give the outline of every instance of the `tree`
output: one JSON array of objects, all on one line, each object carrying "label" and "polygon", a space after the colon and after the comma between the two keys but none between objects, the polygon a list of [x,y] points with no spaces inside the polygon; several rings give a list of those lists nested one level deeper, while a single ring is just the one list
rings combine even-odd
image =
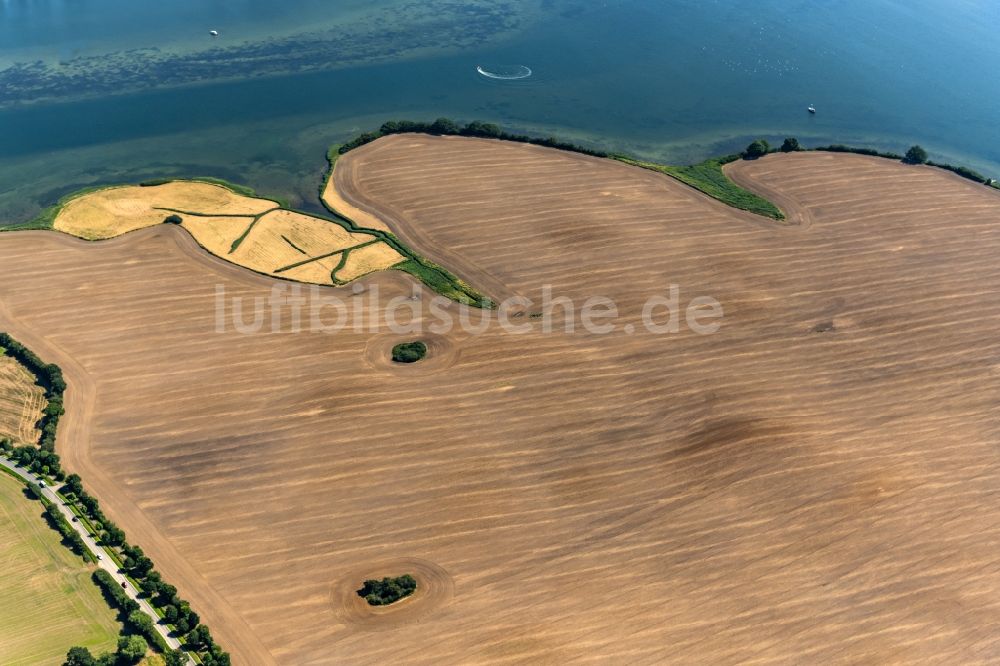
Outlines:
[{"label": "tree", "polygon": [[83,491],[81,479],[79,475],[74,473],[67,476],[63,490],[68,491],[78,497]]},{"label": "tree", "polygon": [[498,125],[490,123],[486,123],[479,121],[474,121],[467,124],[461,131],[462,135],[471,136],[497,138],[502,135],[502,130]]},{"label": "tree", "polygon": [[928,160],[928,155],[925,149],[918,145],[913,145],[907,152],[903,160],[906,164],[925,164]]},{"label": "tree", "polygon": [[172,650],[164,654],[164,666],[185,666],[187,663],[187,657],[181,650]]},{"label": "tree", "polygon": [[157,597],[156,604],[160,607],[169,603],[177,593],[177,589],[175,586],[164,583],[160,586]]},{"label": "tree", "polygon": [[454,121],[447,118],[439,118],[430,126],[431,132],[438,134],[458,134],[460,130],[458,125]]},{"label": "tree", "polygon": [[114,546],[122,544],[125,538],[125,532],[115,525],[109,523],[105,525],[105,531],[103,535],[103,539],[104,543]]},{"label": "tree", "polygon": [[136,664],[146,653],[148,649],[148,645],[145,639],[137,635],[119,637],[117,654],[119,663],[130,664]]},{"label": "tree", "polygon": [[770,151],[770,145],[765,139],[757,139],[748,146],[744,153],[745,159],[756,159],[765,155]]},{"label": "tree", "polygon": [[175,624],[179,616],[178,610],[175,606],[171,605],[167,605],[164,609],[164,617],[168,624]]},{"label": "tree", "polygon": [[201,646],[201,636],[199,632],[196,627],[187,634],[185,638],[185,644],[191,647],[196,649]]},{"label": "tree", "polygon": [[801,150],[801,148],[797,138],[789,137],[785,138],[780,150],[785,153],[794,152]]},{"label": "tree", "polygon": [[153,564],[152,560],[146,556],[142,556],[132,561],[132,565],[130,568],[130,573],[137,578],[143,578],[152,570]]},{"label": "tree", "polygon": [[63,666],[97,666],[97,661],[89,650],[85,647],[74,646],[68,651],[66,659]]},{"label": "tree", "polygon": [[155,633],[155,627],[153,621],[150,617],[140,610],[130,612],[127,618],[128,625],[137,633],[148,635]]},{"label": "tree", "polygon": [[184,613],[186,619],[191,626],[197,626],[200,622],[200,616],[195,612],[191,610],[189,605],[185,602],[179,606]]},{"label": "tree", "polygon": [[180,224],[184,221],[179,215],[175,214],[171,214],[164,219],[164,223],[175,224]]}]

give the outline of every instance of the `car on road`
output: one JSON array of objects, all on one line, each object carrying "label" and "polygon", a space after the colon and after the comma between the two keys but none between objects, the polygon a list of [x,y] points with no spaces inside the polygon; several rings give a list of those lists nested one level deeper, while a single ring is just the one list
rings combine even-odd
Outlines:
[{"label": "car on road", "polygon": [[40,488],[45,488],[46,486],[45,482],[40,480],[38,484]]}]

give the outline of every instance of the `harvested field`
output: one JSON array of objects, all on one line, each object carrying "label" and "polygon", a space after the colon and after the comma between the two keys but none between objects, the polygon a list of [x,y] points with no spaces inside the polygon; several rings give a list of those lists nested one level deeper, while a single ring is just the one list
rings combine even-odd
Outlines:
[{"label": "harvested field", "polygon": [[269,239],[265,241],[267,235],[285,240],[284,245],[297,248],[296,253],[288,256],[293,261],[302,260],[302,254],[313,258],[338,249],[350,247],[371,241],[375,238],[368,234],[351,233],[339,225],[307,215],[286,210],[280,210],[270,213],[261,219],[260,229],[255,229],[247,240],[259,245],[270,245]]},{"label": "harvested field", "polygon": [[[301,281],[332,285],[331,271],[339,263],[339,258],[321,259],[322,270],[310,260],[328,256],[342,250],[376,240],[373,236],[348,232],[341,226],[325,220],[286,210],[281,210],[267,214],[258,221],[236,250],[222,257],[237,264],[262,273],[277,274]],[[300,265],[302,269],[296,271],[292,268]],[[313,275],[307,271],[316,271]],[[349,255],[348,262],[353,261]]]},{"label": "harvested field", "polygon": [[[380,366],[378,351],[414,337],[346,328],[335,334],[215,332],[215,284],[241,299],[267,298],[274,282],[208,256],[181,230],[167,224],[96,245],[41,231],[0,235],[0,324],[46,359],[61,364],[70,384],[59,446],[66,467],[81,474],[105,509],[156,562],[240,664],[552,662],[665,663],[817,662],[826,663],[997,662],[1000,658],[1000,418],[1000,223],[1000,194],[940,171],[858,156],[811,153],[775,156],[735,166],[734,178],[778,191],[806,224],[783,226],[724,206],[659,173],[526,145],[460,139],[402,136],[377,140],[340,158],[335,179],[342,197],[384,219],[396,233],[479,288],[538,297],[543,285],[578,302],[596,293],[615,299],[619,313],[616,332],[453,333],[432,339],[428,358],[399,373]],[[715,335],[626,333],[649,296],[662,294],[679,284],[682,300],[709,295],[723,304],[726,318]],[[416,565],[436,595],[362,617],[344,594],[351,578],[404,573]],[[358,281],[380,289],[378,302],[344,287],[323,289],[375,313],[414,284],[400,272],[382,272]]]},{"label": "harvested field", "polygon": [[18,445],[33,444],[37,445],[41,437],[41,433],[37,425],[46,406],[45,389],[36,383],[36,377],[22,365],[13,358],[4,354],[0,351],[0,439],[9,438]]},{"label": "harvested field", "polygon": [[161,223],[172,212],[193,212],[208,215],[255,215],[279,206],[273,201],[242,196],[222,186],[195,181],[175,181],[155,186],[123,186],[102,189],[73,198],[62,207],[55,220],[54,229],[89,240],[107,239],[138,229]]},{"label": "harvested field", "polygon": [[322,190],[322,199],[329,208],[350,219],[362,228],[375,229],[383,231],[392,231],[389,227],[379,218],[367,211],[356,207],[341,197],[339,192],[334,183],[334,177],[329,177]]},{"label": "harvested field", "polygon": [[[178,214],[183,225],[204,249],[230,262],[257,272],[311,284],[330,285],[351,281],[374,271],[388,269],[406,258],[371,234],[350,232],[335,222],[280,208],[274,201],[246,197],[218,185],[189,181],[176,181],[156,186],[127,186],[102,189],[73,198],[59,211],[54,224],[55,229],[88,240],[103,240],[162,223],[168,215]],[[346,260],[342,262],[341,251],[346,251]]]},{"label": "harvested field", "polygon": [[258,218],[252,217],[224,217],[186,216],[183,220],[182,224],[202,247],[213,254],[220,257],[228,257],[232,252],[232,245],[245,234],[252,224],[256,224]]},{"label": "harvested field", "polygon": [[45,523],[42,504],[24,497],[24,484],[0,472],[0,608],[0,662],[6,666],[57,666],[64,662],[67,650],[74,645],[83,645],[95,652],[114,651],[120,627],[98,588],[91,580],[92,569],[60,543],[60,536]]},{"label": "harvested field", "polygon": [[406,259],[394,249],[383,242],[380,242],[351,250],[347,264],[336,273],[335,277],[342,282],[348,282],[377,270],[385,270]]}]

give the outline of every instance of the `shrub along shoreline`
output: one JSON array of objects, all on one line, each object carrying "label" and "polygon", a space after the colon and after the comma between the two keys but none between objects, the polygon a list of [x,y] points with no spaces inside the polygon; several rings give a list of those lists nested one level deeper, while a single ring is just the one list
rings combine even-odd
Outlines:
[{"label": "shrub along shoreline", "polygon": [[[215,643],[208,627],[200,623],[200,617],[191,608],[190,603],[178,596],[177,589],[163,580],[141,548],[127,543],[125,532],[109,519],[100,508],[98,500],[86,492],[79,474],[65,474],[54,448],[59,418],[64,412],[62,402],[66,385],[60,368],[54,364],[46,364],[33,352],[5,332],[0,332],[0,346],[34,374],[45,390],[50,406],[57,405],[50,413],[48,407],[43,421],[46,427],[39,447],[28,445],[15,447],[9,439],[0,440],[0,453],[15,461],[19,465],[54,482],[62,484],[56,492],[96,538],[105,551],[148,600],[150,604],[181,639],[184,646],[199,662],[208,666],[230,666],[230,656]],[[184,664],[187,659],[172,652],[155,628],[151,619],[139,610],[138,604],[130,599],[106,571],[99,569],[94,574],[94,579],[114,607],[122,613],[126,630],[141,636],[166,656],[168,663]],[[90,557],[79,535],[67,522],[57,508],[42,497],[41,489],[29,483],[29,491],[46,506],[45,516],[52,526],[63,535],[65,544],[89,562]],[[73,648],[82,659],[84,648]]]}]

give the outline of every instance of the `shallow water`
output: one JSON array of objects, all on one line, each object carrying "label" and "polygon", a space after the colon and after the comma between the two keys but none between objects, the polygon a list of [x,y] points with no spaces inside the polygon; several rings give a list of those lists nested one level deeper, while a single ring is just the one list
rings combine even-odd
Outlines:
[{"label": "shallow water", "polygon": [[[0,0],[0,223],[25,220],[66,192],[93,182],[130,181],[153,175],[213,175],[243,182],[307,207],[313,205],[326,146],[392,118],[432,118],[441,115],[498,122],[511,129],[550,134],[679,163],[733,150],[759,134],[775,140],[793,134],[808,144],[844,142],[901,150],[918,141],[935,156],[1000,175],[1000,79],[995,72],[1000,56],[1000,4],[986,0],[841,0],[822,4],[783,0],[742,3],[716,1],[440,0],[324,3],[317,0],[210,2],[183,0],[166,5],[112,0],[56,1]],[[530,67],[532,76],[519,80],[488,79],[475,71],[478,64],[505,68]],[[820,110],[814,117],[804,110],[811,103]]]}]

